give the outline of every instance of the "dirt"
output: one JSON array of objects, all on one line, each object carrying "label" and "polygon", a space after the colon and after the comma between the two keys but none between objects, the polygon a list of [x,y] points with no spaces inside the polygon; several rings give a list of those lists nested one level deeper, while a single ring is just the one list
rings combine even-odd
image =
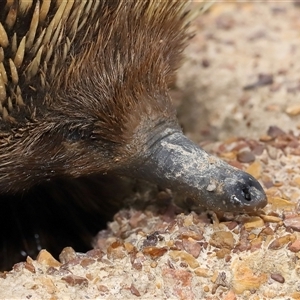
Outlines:
[{"label": "dirt", "polygon": [[243,2],[239,3],[232,1],[226,3],[222,2],[214,5],[207,14],[195,21],[192,27],[197,33],[186,50],[186,61],[178,74],[178,85],[179,89],[176,96],[180,95],[181,101],[179,105],[179,118],[187,135],[198,142],[204,139],[222,140],[236,136],[257,138],[261,135],[265,134],[269,126],[276,125],[284,130],[296,130],[300,125],[300,103],[299,99],[300,87],[300,35],[300,22],[299,18],[300,8],[291,1],[285,2],[273,1]]},{"label": "dirt", "polygon": [[[223,299],[228,300],[251,299],[300,299],[300,179],[299,175],[300,157],[300,69],[300,7],[292,1],[284,2],[267,1],[261,2],[225,1],[216,3],[205,15],[193,21],[192,28],[196,33],[186,51],[186,61],[178,73],[177,86],[172,92],[182,126],[188,136],[231,164],[250,173],[262,183],[268,197],[268,205],[256,215],[214,214],[197,214],[193,212],[176,215],[176,208],[170,204],[163,213],[157,213],[151,204],[145,211],[132,210],[120,211],[105,231],[100,232],[95,243],[96,249],[83,255],[67,247],[57,262],[47,251],[42,251],[37,260],[27,259],[26,263],[17,264],[11,272],[2,273],[0,277],[0,298],[17,298],[40,299],[154,299]],[[170,191],[160,192],[157,197],[169,199],[172,195]]]}]

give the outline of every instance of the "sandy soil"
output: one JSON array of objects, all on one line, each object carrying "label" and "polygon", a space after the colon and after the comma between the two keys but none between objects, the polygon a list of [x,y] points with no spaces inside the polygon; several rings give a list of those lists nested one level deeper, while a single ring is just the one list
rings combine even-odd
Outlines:
[{"label": "sandy soil", "polygon": [[[191,25],[196,34],[186,52],[186,61],[178,73],[177,87],[172,91],[181,123],[187,135],[232,164],[247,171],[260,180],[268,196],[269,204],[258,216],[244,215],[198,215],[194,213],[176,215],[172,205],[164,213],[158,214],[150,208],[144,211],[126,210],[117,214],[107,230],[100,233],[95,244],[98,249],[81,255],[68,248],[62,253],[59,263],[43,250],[36,261],[28,258],[27,262],[16,265],[12,272],[0,274],[0,298],[7,298],[8,293],[12,298],[45,299],[154,299],[223,299],[228,300],[251,299],[300,299],[300,179],[299,175],[300,155],[300,62],[300,8],[291,1],[238,2],[218,3],[205,15],[199,18]],[[159,196],[169,198],[171,194],[166,193]]]},{"label": "sandy soil", "polygon": [[285,130],[294,130],[300,126],[300,101],[299,97],[300,89],[300,23],[299,17],[300,7],[295,6],[292,1],[242,1],[238,3],[218,3],[210,9],[209,13],[195,21],[193,27],[197,33],[186,51],[187,60],[178,75],[178,83],[180,95],[184,100],[179,106],[179,117],[187,134],[192,136],[196,141],[206,138],[221,140],[234,136],[258,137],[266,132],[269,126],[276,125]]}]

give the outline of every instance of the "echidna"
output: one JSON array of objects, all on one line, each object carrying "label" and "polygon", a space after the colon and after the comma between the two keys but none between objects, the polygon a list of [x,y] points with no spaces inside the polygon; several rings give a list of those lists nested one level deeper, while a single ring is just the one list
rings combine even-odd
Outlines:
[{"label": "echidna", "polygon": [[[2,260],[12,262],[21,258],[10,251],[18,247],[31,255],[31,248],[51,247],[51,243],[59,243],[59,237],[72,236],[72,226],[64,225],[78,217],[77,210],[83,210],[88,214],[98,207],[97,201],[104,202],[99,194],[105,187],[105,182],[118,179],[110,174],[140,178],[180,192],[199,205],[213,210],[247,212],[255,210],[266,205],[266,196],[260,184],[251,176],[208,154],[184,136],[176,118],[176,113],[171,103],[168,87],[181,61],[183,50],[190,36],[187,30],[189,15],[186,11],[187,1],[72,0],[9,0],[0,2],[0,192]],[[54,228],[57,236],[46,236],[47,243],[39,232],[45,233]],[[76,212],[67,216],[76,198]],[[36,224],[36,229],[29,231],[28,224]],[[60,236],[61,227],[67,227],[66,233]],[[55,202],[58,207],[52,212],[51,204]]]}]

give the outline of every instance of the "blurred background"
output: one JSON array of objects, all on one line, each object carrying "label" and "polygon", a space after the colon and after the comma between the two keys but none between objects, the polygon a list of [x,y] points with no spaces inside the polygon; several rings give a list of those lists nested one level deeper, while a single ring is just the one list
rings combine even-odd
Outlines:
[{"label": "blurred background", "polygon": [[178,73],[176,87],[172,92],[174,101],[178,109],[178,115],[182,126],[186,134],[196,142],[204,140],[223,140],[235,136],[257,138],[265,134],[269,126],[275,125],[286,131],[291,130],[295,132],[300,128],[300,1],[217,1],[204,16],[200,16],[192,24],[195,35],[185,52],[186,59],[184,64]]}]

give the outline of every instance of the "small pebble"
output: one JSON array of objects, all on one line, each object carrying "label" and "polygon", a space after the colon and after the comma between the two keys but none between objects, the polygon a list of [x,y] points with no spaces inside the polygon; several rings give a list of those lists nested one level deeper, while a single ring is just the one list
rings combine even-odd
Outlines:
[{"label": "small pebble", "polygon": [[245,150],[247,151],[242,151],[237,154],[237,159],[239,162],[246,163],[254,162],[255,160],[255,156],[251,151]]},{"label": "small pebble", "polygon": [[77,258],[77,256],[75,250],[71,247],[65,247],[62,251],[59,256],[60,261],[64,264],[67,263],[72,260],[76,258]]},{"label": "small pebble", "polygon": [[285,135],[285,132],[283,130],[276,126],[271,126],[268,128],[267,135],[273,138],[277,138],[278,136]]},{"label": "small pebble", "polygon": [[274,147],[268,145],[267,147],[267,151],[269,158],[273,159],[273,160],[277,159],[278,151],[278,149]]},{"label": "small pebble", "polygon": [[283,222],[286,227],[291,228],[294,230],[299,232],[300,230],[300,216],[295,216],[297,217],[293,217],[285,219]]},{"label": "small pebble", "polygon": [[282,248],[288,244],[291,240],[291,235],[288,234],[288,235],[283,236],[276,239],[269,245],[268,249],[275,250],[281,249]]},{"label": "small pebble", "polygon": [[271,274],[271,278],[276,281],[280,283],[284,283],[285,282],[285,278],[280,274]]},{"label": "small pebble", "polygon": [[294,104],[296,105],[292,105],[288,107],[287,106],[286,113],[291,116],[295,116],[300,115],[300,104]]},{"label": "small pebble", "polygon": [[288,248],[291,252],[295,252],[295,253],[300,251],[300,240],[297,240],[295,241],[288,246]]},{"label": "small pebble", "polygon": [[138,291],[136,287],[132,284],[131,283],[130,289],[131,293],[136,296],[139,297],[141,296],[140,292]]},{"label": "small pebble", "polygon": [[67,276],[61,278],[61,279],[68,283],[71,286],[81,285],[87,287],[88,285],[88,280],[86,278],[75,275],[69,275]]},{"label": "small pebble", "polygon": [[38,255],[36,261],[37,259],[37,262],[43,265],[49,266],[52,267],[57,267],[61,266],[61,263],[56,260],[49,252],[45,250],[41,250]]}]

